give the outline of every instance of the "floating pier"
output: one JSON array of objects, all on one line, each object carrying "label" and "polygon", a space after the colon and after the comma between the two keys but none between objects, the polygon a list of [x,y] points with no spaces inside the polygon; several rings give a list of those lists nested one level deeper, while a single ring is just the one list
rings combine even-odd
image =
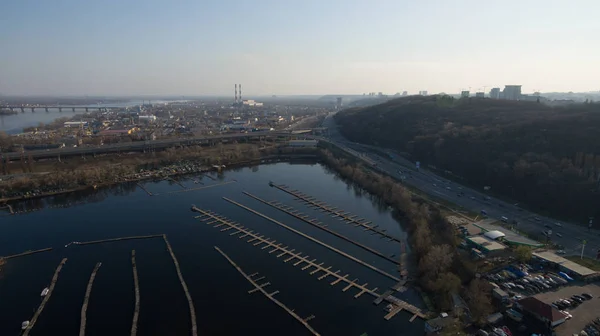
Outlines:
[{"label": "floating pier", "polygon": [[202,175],[214,181],[218,180],[214,177],[208,174],[205,173],[203,174]]},{"label": "floating pier", "polygon": [[[355,227],[361,227],[365,229],[365,231],[370,231],[374,234],[377,234],[390,241],[402,242],[399,238],[393,236],[381,229],[377,229],[378,225],[370,225],[371,223],[364,219],[358,218],[358,216],[337,209],[317,200],[313,197],[304,194],[296,190],[291,190],[285,186],[272,183],[269,185],[293,196],[298,200],[306,204],[307,206],[315,208],[323,212],[331,213],[332,217],[336,217]],[[282,204],[278,202],[273,202],[273,204]]]},{"label": "floating pier", "polygon": [[55,272],[51,281],[47,295],[43,299],[40,305],[31,320],[29,325],[24,331],[22,335],[25,336],[29,335],[30,330],[33,328],[36,322],[43,310],[46,304],[49,300],[54,289],[60,272],[63,266],[66,262],[68,258],[64,258],[59,264],[55,271]]},{"label": "floating pier", "polygon": [[67,246],[71,244],[78,245],[87,245],[103,243],[111,242],[128,240],[147,239],[161,237],[163,237],[163,234],[155,234],[157,235],[136,236],[113,238],[108,239],[91,241],[85,242],[73,242],[66,245]]},{"label": "floating pier", "polygon": [[35,254],[48,251],[50,251],[54,248],[46,248],[44,249],[36,250],[32,251],[28,251],[21,253],[13,255],[2,257],[0,257],[1,260],[6,260],[24,256]]},{"label": "floating pier", "polygon": [[168,177],[165,179],[173,182],[179,186],[183,189],[187,189],[181,182],[172,177]]},{"label": "floating pier", "polygon": [[180,282],[185,293],[187,298],[190,311],[191,322],[192,326],[192,336],[197,336],[196,314],[193,302],[187,286],[181,272],[179,264],[169,243],[167,239],[166,235],[162,235],[174,263]]},{"label": "floating pier", "polygon": [[400,279],[382,270],[359,259],[351,255],[308,235],[293,228],[282,223],[246,206],[225,197],[223,199],[244,209],[268,220],[282,227],[316,243],[329,249],[332,251],[368,268],[395,281],[399,281]]},{"label": "floating pier", "polygon": [[[392,295],[393,290],[383,296],[376,292],[378,288],[369,289],[366,284],[360,284],[358,279],[351,279],[349,274],[343,274],[340,269],[333,271],[332,266],[324,266],[323,262],[319,263],[316,259],[286,246],[245,227],[211,211],[200,209],[196,207],[192,207],[193,211],[200,213],[196,218],[216,228],[222,227],[221,232],[233,231],[227,233],[231,236],[235,236],[263,250],[269,249],[268,254],[273,254],[285,263],[289,263],[296,267],[301,266],[301,270],[309,273],[309,275],[318,275],[317,280],[322,280],[328,277],[335,279],[329,285],[334,286],[341,282],[346,284],[342,291],[346,291],[352,288],[356,288],[359,292],[354,296],[357,298],[364,294],[368,294],[376,298],[381,297],[381,301],[386,301],[390,303],[400,305],[406,310],[424,318],[425,314],[420,309],[405,302]],[[258,276],[258,273],[252,273],[250,277]]]},{"label": "floating pier", "polygon": [[182,190],[179,190],[167,192],[167,194],[181,193],[184,192],[196,191],[210,188],[214,187],[221,186],[237,182],[232,180],[233,181],[227,181],[222,183],[214,184],[206,186],[195,188],[190,188]]},{"label": "floating pier", "polygon": [[134,280],[135,300],[135,305],[132,323],[131,332],[131,336],[137,336],[137,327],[139,315],[140,299],[139,282],[135,258],[135,250],[132,250],[132,256],[131,258],[132,262],[133,276]]},{"label": "floating pier", "polygon": [[4,208],[8,209],[10,214],[13,215],[15,214],[11,205],[9,204],[5,204],[4,206],[0,207],[0,209],[4,209]]},{"label": "floating pier", "polygon": [[230,264],[236,268],[238,272],[244,276],[255,288],[254,291],[259,291],[269,299],[287,312],[307,328],[312,334],[316,336],[320,336],[320,334],[309,325],[308,321],[314,318],[314,315],[310,315],[309,317],[303,319],[297,314],[282,303],[273,297],[279,291],[268,293],[264,290],[263,285],[258,285],[256,281],[252,279],[252,276],[248,276],[230,257],[217,247],[213,247],[225,258],[227,259]]},{"label": "floating pier", "polygon": [[315,219],[311,219],[309,220],[307,216],[292,208],[284,205],[278,202],[269,202],[249,193],[244,191],[243,193],[248,196],[283,212],[302,221],[320,229],[363,249],[384,259],[395,264],[400,265],[398,261],[391,258],[374,249],[353,240],[330,229],[326,227]]},{"label": "floating pier", "polygon": [[137,183],[137,186],[144,191],[150,196],[153,196],[154,194],[146,189],[145,186],[144,187],[141,183]]},{"label": "floating pier", "polygon": [[101,262],[98,262],[95,266],[91,274],[87,287],[85,295],[83,304],[81,310],[81,319],[79,336],[84,336],[85,334],[86,322],[86,314],[90,296],[94,280],[95,280],[96,274],[99,269],[101,265]]}]

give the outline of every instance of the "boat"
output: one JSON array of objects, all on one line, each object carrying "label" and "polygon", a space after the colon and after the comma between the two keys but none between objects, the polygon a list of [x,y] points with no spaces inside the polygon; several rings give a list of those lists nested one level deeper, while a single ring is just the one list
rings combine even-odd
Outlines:
[{"label": "boat", "polygon": [[29,327],[30,321],[26,320],[28,321],[23,321],[21,327],[22,331],[23,330],[27,329],[28,325]]},{"label": "boat", "polygon": [[49,288],[44,288],[42,292],[41,291],[41,296],[44,297],[49,293]]}]

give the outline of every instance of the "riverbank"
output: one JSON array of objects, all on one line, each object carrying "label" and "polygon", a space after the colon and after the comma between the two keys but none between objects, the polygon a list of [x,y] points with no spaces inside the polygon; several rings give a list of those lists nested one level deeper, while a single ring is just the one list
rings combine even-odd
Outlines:
[{"label": "riverbank", "polygon": [[[245,151],[246,155],[223,157],[212,156],[215,153],[209,153],[211,156],[201,156],[185,155],[179,151],[185,151],[185,149],[171,151],[171,160],[167,161],[151,159],[145,162],[138,160],[135,167],[120,164],[116,167],[104,167],[115,173],[107,172],[107,180],[103,182],[91,180],[83,185],[46,190],[33,189],[33,187],[44,185],[28,176],[12,182],[19,184],[20,190],[26,190],[22,194],[9,197],[0,198],[0,204],[7,204],[77,192],[108,187],[123,183],[138,182],[148,180],[162,180],[181,175],[198,174],[260,164],[262,163],[275,162],[298,159],[316,160],[318,157],[315,149],[302,150],[285,148],[275,146],[255,150]],[[98,175],[97,167],[93,168],[91,173],[85,166],[78,170],[71,171],[65,181],[74,181],[81,182],[82,175]],[[39,177],[39,179],[48,179],[48,173]],[[132,167],[134,172],[127,173]],[[218,164],[213,164],[213,161],[218,161]]]},{"label": "riverbank", "polygon": [[355,184],[378,198],[396,211],[396,215],[404,224],[405,228],[409,235],[409,241],[412,248],[412,256],[416,264],[415,276],[417,280],[414,284],[430,297],[435,308],[440,311],[446,311],[451,310],[453,303],[452,294],[458,293],[467,298],[467,302],[470,306],[474,321],[478,322],[485,318],[492,310],[490,291],[480,280],[475,277],[475,266],[469,257],[461,252],[457,247],[459,243],[453,226],[443,216],[439,206],[413,193],[400,182],[365,167],[354,158],[350,157],[332,147],[327,146],[320,153],[323,162],[331,169],[344,179]]}]

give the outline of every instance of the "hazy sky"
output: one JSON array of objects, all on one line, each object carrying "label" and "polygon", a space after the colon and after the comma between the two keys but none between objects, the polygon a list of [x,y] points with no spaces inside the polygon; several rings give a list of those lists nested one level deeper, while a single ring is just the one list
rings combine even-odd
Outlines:
[{"label": "hazy sky", "polygon": [[233,83],[242,83],[246,95],[352,93],[377,92],[394,93],[400,91],[457,92],[461,89],[500,86],[507,84],[523,84],[523,91],[585,91],[600,90],[600,0],[505,0],[501,1],[447,0],[170,0],[2,0],[0,6],[0,94],[38,94],[111,95],[151,94],[186,95],[216,94],[233,95]]}]

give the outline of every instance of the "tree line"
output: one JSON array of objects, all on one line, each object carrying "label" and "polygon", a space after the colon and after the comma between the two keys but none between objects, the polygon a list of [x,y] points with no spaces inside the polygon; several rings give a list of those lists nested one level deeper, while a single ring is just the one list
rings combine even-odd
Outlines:
[{"label": "tree line", "polygon": [[600,216],[600,209],[597,205],[600,201],[600,144],[597,140],[600,133],[600,104],[592,103],[553,107],[534,102],[495,100],[489,99],[457,99],[447,96],[418,97],[396,99],[376,106],[345,110],[334,116],[343,135],[354,141],[395,149],[415,161],[421,161],[421,165],[445,172],[451,178],[462,179],[464,183],[479,188],[490,185],[491,191],[508,199],[526,204],[535,210],[559,217],[586,222],[589,216]]},{"label": "tree line", "polygon": [[396,211],[404,225],[405,230],[409,233],[409,243],[412,248],[413,258],[416,262],[416,284],[432,296],[435,306],[441,311],[447,311],[453,308],[452,294],[460,294],[465,298],[469,306],[472,318],[476,322],[482,322],[492,312],[491,295],[491,286],[483,280],[475,278],[475,267],[471,262],[468,256],[457,248],[459,242],[454,227],[445,219],[437,208],[428,204],[422,199],[414,195],[402,185],[389,177],[384,176],[367,169],[359,163],[336,154],[334,148],[320,150],[320,154],[322,161],[335,171],[343,178],[358,185],[366,191],[378,197],[388,205],[393,207]]}]

